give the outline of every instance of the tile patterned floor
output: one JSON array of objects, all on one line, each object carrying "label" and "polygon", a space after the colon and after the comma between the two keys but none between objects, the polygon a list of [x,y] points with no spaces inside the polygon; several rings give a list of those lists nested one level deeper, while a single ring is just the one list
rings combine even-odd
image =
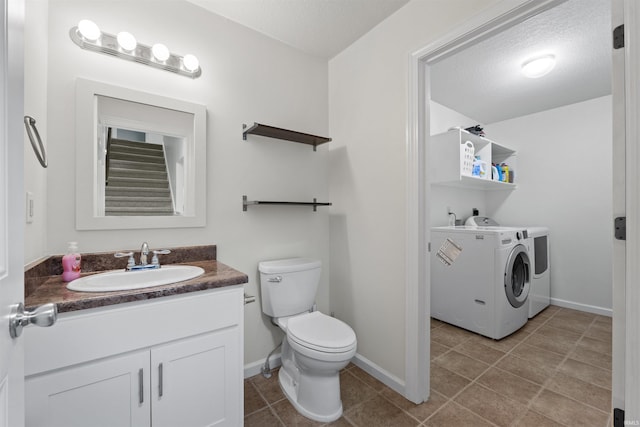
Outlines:
[{"label": "tile patterned floor", "polygon": [[[611,319],[603,316],[551,306],[530,321],[521,330],[502,340],[495,341],[432,319],[431,324],[431,396],[428,402],[416,406],[351,363],[341,374],[341,392],[344,410],[344,416],[330,426],[382,426],[399,427],[406,426],[455,427],[508,426],[536,427],[557,426],[605,427],[610,425],[611,371]],[[245,426],[318,426],[323,425],[300,416],[283,395],[275,374],[268,380],[259,375],[245,380]]]}]

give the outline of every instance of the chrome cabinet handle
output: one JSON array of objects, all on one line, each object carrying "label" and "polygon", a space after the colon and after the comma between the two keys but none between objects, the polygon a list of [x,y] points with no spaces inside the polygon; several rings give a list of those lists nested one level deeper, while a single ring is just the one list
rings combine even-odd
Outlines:
[{"label": "chrome cabinet handle", "polygon": [[23,303],[18,303],[12,307],[9,320],[10,337],[16,338],[21,335],[23,327],[32,324],[43,327],[48,327],[53,325],[57,319],[57,306],[52,303],[42,305],[32,310],[25,310]]},{"label": "chrome cabinet handle", "polygon": [[144,378],[143,369],[141,368],[138,373],[139,385],[139,403],[142,404],[144,403]]},{"label": "chrome cabinet handle", "polygon": [[159,373],[158,372],[159,386],[159,397],[162,397],[163,395],[163,363],[160,363],[158,367]]},{"label": "chrome cabinet handle", "polygon": [[282,281],[282,276],[275,276],[277,277],[268,278],[267,281],[269,282],[278,283]]}]

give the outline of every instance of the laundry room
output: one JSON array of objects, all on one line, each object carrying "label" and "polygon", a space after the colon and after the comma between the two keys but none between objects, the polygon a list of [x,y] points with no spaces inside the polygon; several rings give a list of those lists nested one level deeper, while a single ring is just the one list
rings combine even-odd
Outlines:
[{"label": "laundry room", "polygon": [[[588,0],[588,4],[571,0],[437,62],[430,67],[431,201],[430,205],[431,227],[462,224],[477,211],[476,215],[489,218],[501,226],[527,228],[548,227],[550,289],[550,301],[552,305],[608,316],[612,314],[612,103],[611,88],[610,13],[607,2]],[[448,156],[439,146],[441,138],[458,138],[460,143],[471,145],[479,139],[473,133],[481,134],[483,143],[472,147],[475,152],[467,171],[463,171],[462,156],[459,170],[457,156]],[[556,62],[549,73],[537,78],[528,78],[521,73],[521,66],[529,60],[541,57],[554,57]],[[511,178],[504,178],[504,166]],[[480,145],[491,144],[490,150]]]}]

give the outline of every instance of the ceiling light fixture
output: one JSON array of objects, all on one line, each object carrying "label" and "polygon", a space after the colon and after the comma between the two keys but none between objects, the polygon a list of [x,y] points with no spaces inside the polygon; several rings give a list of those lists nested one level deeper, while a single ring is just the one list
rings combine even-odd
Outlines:
[{"label": "ceiling light fixture", "polygon": [[101,31],[97,25],[89,20],[81,20],[77,26],[71,28],[69,34],[72,41],[82,48],[96,52],[102,53],[133,61],[193,78],[199,77],[202,71],[197,58],[191,54],[183,56],[171,53],[164,44],[155,44],[151,47],[137,42],[135,38],[131,33],[124,31],[115,36]]},{"label": "ceiling light fixture", "polygon": [[555,66],[556,61],[554,55],[546,55],[538,57],[525,61],[522,65],[522,72],[526,77],[531,78],[538,78],[545,75],[551,71]]}]

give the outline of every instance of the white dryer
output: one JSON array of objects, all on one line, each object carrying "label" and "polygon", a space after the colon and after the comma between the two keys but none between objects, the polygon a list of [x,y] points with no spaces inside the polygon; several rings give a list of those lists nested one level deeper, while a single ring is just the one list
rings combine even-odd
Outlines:
[{"label": "white dryer", "polygon": [[531,280],[531,243],[526,229],[506,227],[449,226],[431,228],[431,313],[432,317],[494,339],[501,339],[516,331],[527,323],[529,312],[529,302],[528,298]]},{"label": "white dryer", "polygon": [[532,242],[531,262],[533,267],[529,297],[529,318],[532,318],[548,306],[550,305],[550,268],[549,245],[549,229],[546,227],[527,227],[528,235]]}]

